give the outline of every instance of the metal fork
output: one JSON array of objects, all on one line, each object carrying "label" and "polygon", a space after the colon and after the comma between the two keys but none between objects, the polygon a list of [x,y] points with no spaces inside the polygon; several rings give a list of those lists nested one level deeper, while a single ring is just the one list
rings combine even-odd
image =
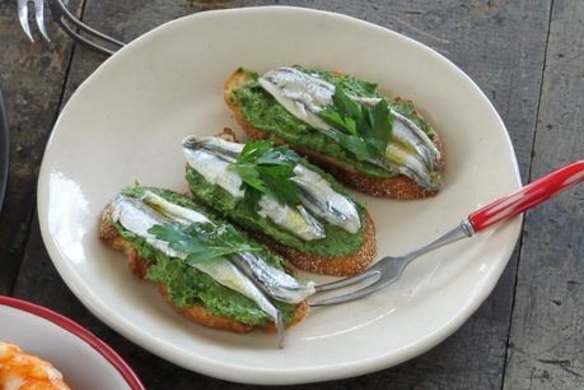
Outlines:
[{"label": "metal fork", "polygon": [[[104,34],[94,29],[77,19],[69,10],[62,0],[49,0],[48,3],[53,18],[66,33],[77,41],[95,50],[108,55],[112,54],[117,50],[126,44]],[[37,27],[43,37],[48,41],[50,41],[45,25],[44,14],[44,0],[18,0],[17,5],[20,24],[27,37],[34,43],[29,22],[29,3],[33,3],[34,7],[34,16]]]},{"label": "metal fork", "polygon": [[583,181],[584,181],[584,160],[579,160],[554,171],[511,194],[500,198],[472,213],[462,220],[460,224],[438,238],[426,245],[405,255],[397,257],[386,256],[362,273],[352,277],[316,286],[317,293],[342,289],[363,282],[370,282],[366,287],[345,294],[328,298],[315,299],[310,302],[310,306],[324,306],[338,304],[363,298],[399,280],[404,270],[413,260],[426,253],[449,244],[474,235],[498,223],[506,221],[527,210],[549,199],[565,189]]},{"label": "metal fork", "polygon": [[[19,21],[22,28],[25,33],[31,42],[34,42],[29,23],[29,0],[18,0],[17,4]],[[43,36],[47,41],[51,41],[45,28],[44,15],[44,0],[34,0],[34,12],[36,24],[39,30]]]}]

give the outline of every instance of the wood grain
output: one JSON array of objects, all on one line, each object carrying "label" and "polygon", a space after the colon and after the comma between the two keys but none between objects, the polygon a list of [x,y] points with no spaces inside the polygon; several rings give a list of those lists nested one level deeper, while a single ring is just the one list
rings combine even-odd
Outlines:
[{"label": "wood grain", "polygon": [[[34,27],[33,32],[37,39],[37,43],[33,44],[27,40],[18,23],[15,0],[0,2],[0,85],[2,85],[9,123],[10,135],[10,163],[9,178],[5,202],[0,219],[0,294],[10,294],[17,275],[35,207],[36,180],[45,144],[58,111],[63,84],[67,74],[73,45],[68,37],[53,25],[49,26],[48,31],[52,39],[51,43],[42,42]],[[71,1],[71,9],[75,12],[80,8],[80,1]]]},{"label": "wood grain", "polygon": [[[584,389],[584,187],[580,185],[530,212],[525,220],[523,244],[518,272],[514,311],[509,345],[510,351],[505,380],[505,389]],[[537,178],[564,164],[584,157],[584,134],[582,128],[584,121],[584,43],[580,38],[584,33],[584,2],[576,0],[554,2],[541,101],[539,112],[531,178]]]}]

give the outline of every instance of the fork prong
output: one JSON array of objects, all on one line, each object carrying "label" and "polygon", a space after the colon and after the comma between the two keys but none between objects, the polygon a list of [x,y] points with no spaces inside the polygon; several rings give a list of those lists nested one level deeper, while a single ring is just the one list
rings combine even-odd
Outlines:
[{"label": "fork prong", "polygon": [[17,4],[19,21],[22,29],[31,42],[34,42],[30,28],[29,23],[29,17],[28,0],[18,0]]},{"label": "fork prong", "polygon": [[386,284],[382,283],[380,278],[372,284],[362,289],[355,291],[342,295],[329,298],[318,299],[309,303],[309,306],[313,307],[333,305],[352,301],[360,299],[373,293],[377,291],[386,286]]},{"label": "fork prong", "polygon": [[77,28],[89,34],[113,45],[117,47],[121,47],[125,46],[125,43],[108,36],[98,31],[87,25],[78,19],[65,5],[62,0],[55,0],[53,4],[55,9],[57,10],[57,14],[68,22],[72,24]]},{"label": "fork prong", "polygon": [[328,283],[315,286],[316,291],[319,292],[328,291],[341,288],[350,286],[358,283],[375,276],[379,277],[380,273],[379,271],[366,270],[368,271],[363,272],[352,277],[347,278]]},{"label": "fork prong", "polygon": [[46,30],[44,19],[44,0],[34,0],[35,12],[35,18],[37,26],[42,35],[46,40],[48,42],[50,42],[50,39]]},{"label": "fork prong", "polygon": [[69,35],[75,38],[79,42],[97,51],[109,55],[113,55],[114,51],[107,48],[99,45],[82,36],[78,33],[65,22],[61,19],[57,19],[57,22],[62,29]]}]

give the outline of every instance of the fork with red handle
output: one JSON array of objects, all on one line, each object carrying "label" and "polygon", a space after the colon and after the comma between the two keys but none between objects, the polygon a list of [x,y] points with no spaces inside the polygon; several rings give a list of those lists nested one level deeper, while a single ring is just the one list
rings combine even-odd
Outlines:
[{"label": "fork with red handle", "polygon": [[384,257],[364,272],[352,277],[316,286],[317,293],[336,290],[366,281],[371,283],[361,289],[329,298],[318,298],[310,302],[310,306],[326,306],[360,299],[377,291],[399,280],[405,267],[421,255],[448,244],[471,236],[499,223],[506,221],[531,208],[542,203],[566,189],[584,181],[584,160],[579,160],[556,170],[549,174],[525,186],[514,193],[504,196],[473,212],[465,218],[454,228],[428,244],[403,256],[390,256]]}]

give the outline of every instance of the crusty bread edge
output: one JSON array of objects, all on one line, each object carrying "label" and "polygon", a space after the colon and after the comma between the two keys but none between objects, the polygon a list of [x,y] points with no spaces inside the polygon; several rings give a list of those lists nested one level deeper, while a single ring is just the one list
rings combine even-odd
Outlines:
[{"label": "crusty bread edge", "polygon": [[[401,200],[426,198],[435,195],[439,191],[432,191],[425,189],[408,177],[401,175],[389,178],[382,178],[367,176],[356,170],[353,166],[330,157],[303,147],[291,144],[290,146],[301,154],[307,156],[309,160],[315,164],[323,167],[344,184],[358,191],[372,196],[389,198]],[[244,70],[238,69],[224,83],[224,99],[235,119],[249,137],[259,139],[269,139],[277,143],[287,143],[280,139],[255,128],[245,120],[239,108],[230,97],[233,91],[245,85],[249,80]],[[442,157],[441,166],[445,166],[445,153],[441,140],[437,136],[434,141]]]},{"label": "crusty bread edge", "polygon": [[[161,283],[158,286],[159,291],[167,303],[178,313],[200,324],[210,328],[238,333],[248,333],[255,329],[259,329],[268,333],[274,333],[276,330],[273,323],[261,327],[251,326],[227,317],[219,316],[212,314],[202,304],[195,304],[187,308],[182,308],[178,307],[171,302],[169,295],[167,291]],[[126,254],[129,268],[132,274],[143,281],[148,270],[148,264],[144,259],[140,258],[137,252],[126,239],[125,240],[111,224],[111,207],[109,204],[102,214],[99,227],[99,237],[108,245],[113,248]],[[287,328],[295,325],[302,321],[308,314],[308,303],[304,301],[296,305],[296,310],[294,318]]]}]

